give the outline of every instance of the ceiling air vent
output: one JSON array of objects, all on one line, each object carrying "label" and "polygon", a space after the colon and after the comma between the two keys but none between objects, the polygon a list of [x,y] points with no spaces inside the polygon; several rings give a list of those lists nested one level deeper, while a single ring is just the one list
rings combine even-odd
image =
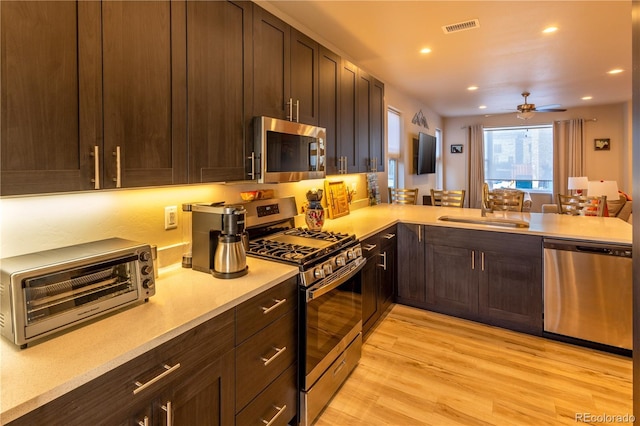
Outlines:
[{"label": "ceiling air vent", "polygon": [[448,25],[442,27],[444,33],[446,34],[479,28],[479,20],[477,19],[467,21]]}]

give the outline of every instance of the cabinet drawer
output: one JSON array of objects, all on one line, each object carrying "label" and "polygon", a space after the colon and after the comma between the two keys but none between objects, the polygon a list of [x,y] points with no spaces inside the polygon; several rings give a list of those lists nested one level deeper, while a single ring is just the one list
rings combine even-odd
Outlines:
[{"label": "cabinet drawer", "polygon": [[287,368],[295,362],[297,354],[297,322],[296,311],[294,310],[280,318],[263,330],[236,348],[236,410],[241,409],[246,405],[263,389],[267,386]]},{"label": "cabinet drawer", "polygon": [[285,425],[297,414],[297,385],[296,383],[297,371],[295,363],[283,373],[270,385],[262,392],[244,409],[236,416],[236,425],[262,425],[273,421],[272,426]]},{"label": "cabinet drawer", "polygon": [[236,344],[239,344],[260,330],[267,326],[273,321],[297,306],[297,277],[292,277],[284,282],[256,296],[240,305],[237,309],[236,326]]},{"label": "cabinet drawer", "polygon": [[[193,368],[215,359],[233,348],[233,310],[230,310],[152,350],[99,377],[10,423],[12,425],[54,424],[77,425],[93,424],[103,422],[108,424],[111,418],[126,418],[128,414],[141,406],[152,395],[168,384],[194,374]],[[133,391],[137,388],[136,383],[149,383],[145,388],[134,395]],[[175,367],[170,373],[164,366]]]}]

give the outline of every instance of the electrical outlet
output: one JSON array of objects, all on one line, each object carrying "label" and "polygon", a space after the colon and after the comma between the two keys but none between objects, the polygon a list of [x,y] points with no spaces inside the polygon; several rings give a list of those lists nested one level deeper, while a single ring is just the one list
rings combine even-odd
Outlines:
[{"label": "electrical outlet", "polygon": [[177,228],[177,206],[166,206],[164,216],[164,226],[165,230],[168,230]]}]

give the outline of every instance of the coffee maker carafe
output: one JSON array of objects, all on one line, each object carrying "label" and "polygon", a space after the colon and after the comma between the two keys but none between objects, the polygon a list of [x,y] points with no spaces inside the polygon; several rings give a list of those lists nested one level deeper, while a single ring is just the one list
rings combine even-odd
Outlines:
[{"label": "coffee maker carafe", "polygon": [[192,248],[193,252],[193,269],[204,272],[211,272],[215,277],[224,279],[240,277],[249,272],[246,263],[246,253],[243,239],[244,234],[246,210],[241,206],[210,204],[196,204],[192,206],[193,224],[192,228],[193,240]]}]

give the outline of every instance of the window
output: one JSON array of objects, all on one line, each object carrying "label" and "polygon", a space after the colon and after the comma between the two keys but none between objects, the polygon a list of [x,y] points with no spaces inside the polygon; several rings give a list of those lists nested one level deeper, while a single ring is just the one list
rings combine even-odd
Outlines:
[{"label": "window", "polygon": [[484,129],[484,142],[485,180],[489,185],[489,189],[500,188],[519,188],[534,192],[552,192],[553,184],[553,130],[551,124],[541,126],[501,128]]},{"label": "window", "polygon": [[397,188],[399,184],[398,179],[398,165],[400,158],[401,123],[401,116],[399,112],[393,108],[389,108],[387,120],[388,132],[388,188]]}]

